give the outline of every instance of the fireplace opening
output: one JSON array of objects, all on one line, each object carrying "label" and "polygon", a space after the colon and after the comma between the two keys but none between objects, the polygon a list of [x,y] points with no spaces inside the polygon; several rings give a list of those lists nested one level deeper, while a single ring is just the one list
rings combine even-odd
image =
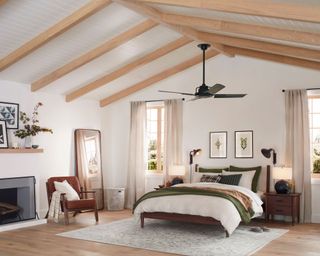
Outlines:
[{"label": "fireplace opening", "polygon": [[26,220],[34,219],[36,218],[35,195],[35,179],[32,175],[27,177],[23,177],[11,178],[0,179],[0,225],[15,222]]}]

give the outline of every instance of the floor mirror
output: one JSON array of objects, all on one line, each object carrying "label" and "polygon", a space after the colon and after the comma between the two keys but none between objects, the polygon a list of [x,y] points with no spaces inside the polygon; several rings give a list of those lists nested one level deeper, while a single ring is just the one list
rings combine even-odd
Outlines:
[{"label": "floor mirror", "polygon": [[91,190],[96,191],[96,197],[97,205],[98,209],[104,209],[103,180],[101,162],[101,134],[99,130],[87,129],[75,129],[75,141],[76,171],[76,175],[79,179],[80,183],[84,190]]}]

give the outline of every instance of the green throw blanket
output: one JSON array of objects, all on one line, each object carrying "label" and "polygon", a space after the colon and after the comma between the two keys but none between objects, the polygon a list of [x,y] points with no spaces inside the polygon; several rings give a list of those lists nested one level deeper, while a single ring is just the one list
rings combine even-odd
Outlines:
[{"label": "green throw blanket", "polygon": [[241,217],[242,221],[246,222],[244,223],[249,223],[254,213],[252,209],[250,208],[247,210],[245,206],[235,197],[231,195],[224,193],[221,191],[211,191],[207,189],[194,188],[190,187],[170,187],[168,188],[164,188],[154,191],[149,192],[144,195],[134,204],[133,211],[134,211],[137,206],[143,201],[150,198],[162,197],[166,196],[189,195],[196,195],[211,196],[224,198],[232,202],[238,211]]}]

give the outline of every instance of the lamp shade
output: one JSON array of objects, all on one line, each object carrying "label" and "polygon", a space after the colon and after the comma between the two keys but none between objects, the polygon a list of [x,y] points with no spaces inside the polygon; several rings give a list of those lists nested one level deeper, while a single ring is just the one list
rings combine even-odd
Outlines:
[{"label": "lamp shade", "polygon": [[262,150],[261,148],[261,153],[262,153],[264,157],[269,158],[271,157],[271,152],[273,152],[272,157],[273,155],[273,164],[275,165],[277,161],[277,156],[275,150],[271,148],[269,149],[267,149],[263,148]]},{"label": "lamp shade", "polygon": [[176,176],[184,176],[185,174],[185,166],[181,165],[173,165],[169,167],[169,175]]},{"label": "lamp shade", "polygon": [[279,180],[283,179],[284,180],[291,180],[292,178],[292,168],[288,167],[274,167],[272,173],[273,180],[274,179]]}]

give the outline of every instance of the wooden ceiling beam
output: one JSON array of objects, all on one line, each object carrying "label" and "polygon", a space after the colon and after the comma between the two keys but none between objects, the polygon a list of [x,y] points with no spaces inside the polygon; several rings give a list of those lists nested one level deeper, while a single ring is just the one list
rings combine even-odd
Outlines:
[{"label": "wooden ceiling beam", "polygon": [[69,102],[74,100],[114,80],[134,70],[155,60],[183,46],[193,41],[186,37],[182,37],[169,43],[164,46],[159,48],[156,50],[149,53],[138,59],[133,61],[126,65],[86,85],[66,95],[66,101]]},{"label": "wooden ceiling beam", "polygon": [[[201,41],[203,39],[199,39],[198,33],[199,33],[197,30],[183,26],[176,25],[170,24],[164,21],[162,18],[163,13],[154,8],[135,2],[137,1],[117,0],[113,0],[113,1],[122,5],[143,15],[145,15],[162,25],[163,25],[179,33],[188,37],[193,40],[197,41]],[[232,55],[226,52],[223,46],[223,45],[216,43],[211,42],[211,46],[217,50],[219,52],[227,56],[232,57],[234,57]]]},{"label": "wooden ceiling beam", "polygon": [[[147,87],[152,85],[153,84],[163,80],[169,77],[185,70],[197,64],[202,62],[202,55],[196,55],[198,56],[192,58],[177,65],[173,67],[171,67],[155,75],[151,76],[151,77],[136,84],[132,86],[101,100],[100,102],[100,106],[103,107],[108,105],[114,102],[130,95]],[[208,50],[206,54],[206,59],[212,58],[213,57],[219,54],[220,53],[214,50]]]},{"label": "wooden ceiling beam", "polygon": [[320,14],[319,10],[320,6],[319,4],[310,4],[294,2],[285,2],[265,0],[218,0],[136,0],[137,2],[152,3],[157,4],[172,5],[180,7],[184,7],[204,9],[248,15],[269,17],[283,19],[295,20],[320,23]]},{"label": "wooden ceiling beam", "polygon": [[109,51],[145,32],[158,25],[157,23],[149,19],[141,23],[118,35],[99,46],[95,48],[75,59],[52,72],[39,79],[31,84],[31,91],[36,91],[46,86],[56,80],[69,73],[82,66],[99,57]]},{"label": "wooden ceiling beam", "polygon": [[[247,39],[221,35],[212,33],[206,33],[202,32],[198,34],[200,38],[207,42],[213,42],[222,44],[226,46],[232,46],[241,48],[250,49],[282,55],[287,56],[298,58],[311,60],[316,61],[320,61],[320,51],[286,45],[266,42],[258,40]],[[230,48],[225,47],[226,50]]]},{"label": "wooden ceiling beam", "polygon": [[[232,53],[228,53],[227,49],[225,45],[249,49],[254,49],[260,51],[269,52],[303,59],[307,59],[311,60],[320,61],[320,51],[286,45],[283,44],[271,43],[260,40],[247,39],[231,36],[226,36],[214,33],[209,33],[203,32],[184,26],[179,25],[175,25],[173,29],[195,40],[209,43],[213,45],[216,50],[215,44],[216,45],[221,48],[220,52],[227,53],[232,57]],[[116,2],[122,4],[128,8],[150,17],[164,25],[169,25],[163,18],[164,13],[161,12],[151,7],[141,4],[136,1],[118,0],[113,0]],[[167,27],[172,28],[171,25]]]},{"label": "wooden ceiling beam", "polygon": [[320,34],[295,30],[258,25],[241,23],[236,22],[204,18],[191,16],[180,15],[163,13],[162,16],[163,21],[174,25],[178,25],[202,29],[209,29],[221,32],[233,33],[253,36],[257,37],[261,37],[295,42],[300,43],[315,45],[320,46]]},{"label": "wooden ceiling beam", "polygon": [[252,50],[239,48],[237,47],[226,46],[227,50],[231,52],[236,55],[239,55],[249,57],[266,60],[280,63],[285,64],[292,65],[300,67],[318,70],[320,70],[320,63],[314,61],[304,60],[297,58],[280,55],[276,54],[268,53]]},{"label": "wooden ceiling beam", "polygon": [[55,38],[64,32],[82,21],[108,5],[113,2],[109,0],[92,0],[87,4],[82,7],[81,8],[65,18],[37,36],[32,39],[23,45],[0,60],[0,71],[1,71],[15,63],[27,55],[31,53],[49,41]]},{"label": "wooden ceiling beam", "polygon": [[6,0],[0,0],[0,6],[6,3],[8,1]]}]

